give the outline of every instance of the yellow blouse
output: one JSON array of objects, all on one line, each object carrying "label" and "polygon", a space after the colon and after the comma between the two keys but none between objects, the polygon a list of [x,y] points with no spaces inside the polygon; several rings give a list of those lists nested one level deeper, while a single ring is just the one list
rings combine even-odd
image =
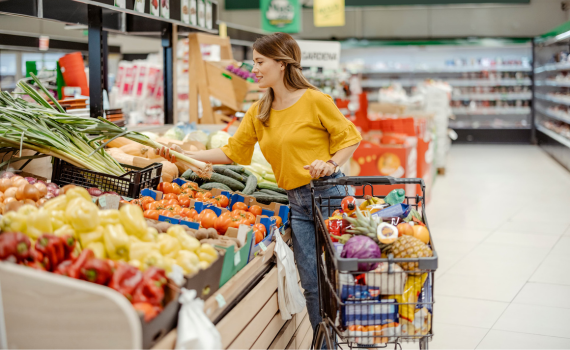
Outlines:
[{"label": "yellow blouse", "polygon": [[309,171],[302,168],[316,160],[328,161],[338,150],[354,145],[362,139],[354,124],[348,120],[338,109],[330,96],[316,90],[308,89],[296,103],[289,107],[281,110],[272,110],[266,127],[257,117],[257,103],[250,108],[244,117],[235,135],[229,139],[228,145],[222,147],[222,151],[232,160],[238,164],[250,165],[255,144],[259,142],[262,153],[271,165],[280,188],[289,190],[306,185],[312,180]]}]

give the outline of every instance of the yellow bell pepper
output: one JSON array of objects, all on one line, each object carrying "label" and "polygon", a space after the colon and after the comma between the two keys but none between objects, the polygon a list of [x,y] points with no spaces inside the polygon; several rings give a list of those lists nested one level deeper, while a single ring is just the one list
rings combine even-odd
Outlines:
[{"label": "yellow bell pepper", "polygon": [[3,215],[0,221],[0,228],[5,232],[26,232],[27,221],[27,217],[18,213],[14,211],[11,211]]},{"label": "yellow bell pepper", "polygon": [[82,246],[85,247],[91,243],[94,242],[103,242],[103,238],[104,230],[103,226],[98,226],[92,231],[79,233],[79,239]]},{"label": "yellow bell pepper", "polygon": [[69,225],[65,225],[54,231],[54,233],[55,235],[60,237],[68,235],[74,237],[78,236],[77,235],[74,229]]},{"label": "yellow bell pepper", "polygon": [[210,267],[211,263],[210,263],[206,261],[200,261],[199,264],[200,269],[204,270]]},{"label": "yellow bell pepper", "polygon": [[186,275],[191,275],[197,272],[200,268],[199,264],[200,262],[198,256],[194,252],[186,250],[179,250],[178,256],[176,260],[176,264],[180,266],[183,270]]},{"label": "yellow bell pepper", "polygon": [[[53,229],[56,230],[66,225],[66,221],[65,210],[54,210],[50,212],[50,219]],[[45,207],[42,207],[42,209],[46,210]]]},{"label": "yellow bell pepper", "polygon": [[19,208],[17,212],[22,215],[30,217],[38,213],[38,208],[34,205],[26,204]]},{"label": "yellow bell pepper", "polygon": [[98,215],[99,213],[100,223],[102,225],[120,224],[119,215],[119,210],[112,209],[109,209],[105,210],[99,210]]},{"label": "yellow bell pepper", "polygon": [[215,261],[218,257],[218,253],[212,245],[206,243],[201,245],[197,252],[200,261],[206,262],[209,264],[208,265]]},{"label": "yellow bell pepper", "polygon": [[173,264],[174,266],[176,264],[176,260],[170,257],[164,257],[164,267],[163,267],[167,273],[168,273],[172,272],[173,268]]},{"label": "yellow bell pepper", "polygon": [[147,224],[142,211],[139,206],[131,205],[124,205],[119,210],[120,214],[119,215],[120,221],[129,235],[133,235],[137,237],[144,237],[147,232]]},{"label": "yellow bell pepper", "polygon": [[146,257],[148,255],[152,252],[160,252],[155,244],[141,241],[142,242],[131,242],[129,255],[131,260],[138,260],[142,262]]},{"label": "yellow bell pepper", "polygon": [[[50,216],[48,212],[42,209],[38,210],[36,209],[35,213],[27,216],[27,224],[26,233],[30,236],[36,239],[40,236],[45,233],[52,233],[54,232]],[[19,208],[21,209],[25,207]]]},{"label": "yellow bell pepper", "polygon": [[53,198],[46,202],[42,208],[48,211],[48,212],[59,211],[65,211],[66,207],[67,207],[68,199],[66,195],[60,195],[60,196]]},{"label": "yellow bell pepper", "polygon": [[129,255],[129,249],[130,243],[129,238],[124,229],[122,225],[117,224],[115,225],[110,225],[104,226],[104,235],[103,233],[104,242],[109,258],[113,260],[128,259]]},{"label": "yellow bell pepper", "polygon": [[169,227],[166,233],[171,236],[177,239],[181,243],[182,248],[193,252],[197,250],[200,246],[200,242],[195,238],[187,234],[183,227],[180,225],[174,225]]},{"label": "yellow bell pepper", "polygon": [[67,222],[70,223],[77,232],[86,232],[94,230],[99,224],[100,220],[98,214],[99,209],[95,204],[80,197],[69,201],[66,211]]},{"label": "yellow bell pepper", "polygon": [[156,242],[158,238],[158,232],[156,228],[152,227],[149,227],[148,226],[146,235],[140,238],[142,241],[149,242]]},{"label": "yellow bell pepper", "polygon": [[157,241],[159,250],[163,256],[168,257],[175,258],[181,248],[180,242],[175,238],[168,235],[160,234]]},{"label": "yellow bell pepper", "polygon": [[139,269],[142,269],[143,267],[143,265],[141,261],[137,260],[131,260],[127,263]]},{"label": "yellow bell pepper", "polygon": [[146,269],[147,267],[154,266],[165,269],[166,271],[164,257],[158,251],[154,250],[147,255],[146,256],[143,262],[143,269],[147,270]]},{"label": "yellow bell pepper", "polygon": [[77,198],[82,198],[90,202],[92,202],[92,200],[91,196],[86,189],[82,187],[76,186],[76,187],[69,189],[66,193],[67,199],[68,197],[68,202],[69,202]]},{"label": "yellow bell pepper", "polygon": [[92,242],[87,245],[84,249],[89,249],[93,251],[94,255],[98,258],[102,259],[106,259],[107,255],[105,247],[103,243],[101,242]]}]

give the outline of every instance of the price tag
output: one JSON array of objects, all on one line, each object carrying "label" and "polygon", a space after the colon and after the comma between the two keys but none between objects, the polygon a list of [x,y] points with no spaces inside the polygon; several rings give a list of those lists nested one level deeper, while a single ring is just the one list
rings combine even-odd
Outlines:
[{"label": "price tag", "polygon": [[259,243],[259,247],[260,247],[262,251],[266,251],[267,249],[267,248],[263,242],[261,242]]},{"label": "price tag", "polygon": [[99,197],[99,203],[100,207],[106,207],[106,197],[104,195]]},{"label": "price tag", "polygon": [[239,252],[234,255],[234,266],[237,266],[241,261],[241,254]]},{"label": "price tag", "polygon": [[226,302],[222,294],[217,294],[215,298],[218,303],[219,307],[221,308],[225,306],[226,304]]}]

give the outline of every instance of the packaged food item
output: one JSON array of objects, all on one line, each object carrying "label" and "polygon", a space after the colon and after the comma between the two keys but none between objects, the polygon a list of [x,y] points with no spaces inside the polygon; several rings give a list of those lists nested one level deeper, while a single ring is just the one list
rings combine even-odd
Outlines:
[{"label": "packaged food item", "polygon": [[405,222],[403,221],[405,220],[400,217],[380,217],[381,221],[396,226],[402,222]]},{"label": "packaged food item", "polygon": [[424,336],[430,331],[431,327],[431,312],[427,310],[427,308],[415,309],[414,320],[410,322],[410,321],[401,318],[401,329],[402,335],[407,336],[414,335],[419,337]]},{"label": "packaged food item", "polygon": [[382,325],[390,323],[398,323],[399,318],[398,313],[398,306],[395,299],[383,299],[381,300],[347,301],[342,314],[343,326],[358,325],[364,326],[375,325]]},{"label": "packaged food item", "polygon": [[372,214],[373,218],[375,216],[383,218],[386,217],[395,217],[406,218],[410,213],[412,209],[413,208],[409,205],[400,203],[401,204],[393,205],[380,211],[376,212]]},{"label": "packaged food item", "polygon": [[361,285],[342,285],[341,296],[342,301],[367,300],[379,300],[380,291],[378,287],[365,286]]},{"label": "packaged food item", "polygon": [[402,294],[394,295],[387,296],[386,298],[394,298],[400,303],[406,305],[400,305],[399,310],[399,315],[401,320],[403,319],[412,322],[414,321],[416,305],[418,298],[428,274],[424,273],[418,276],[408,276],[404,289],[404,291]]},{"label": "packaged food item", "polygon": [[385,222],[383,222],[378,225],[377,232],[377,237],[379,242],[385,244],[391,244],[395,242],[398,238],[398,230],[395,225],[390,224]]},{"label": "packaged food item", "polygon": [[380,262],[377,268],[373,271],[365,273],[362,281],[365,285],[379,288],[381,295],[402,295],[404,292],[404,287],[408,278],[406,273],[398,264],[394,263],[390,264],[386,262]]},{"label": "packaged food item", "polygon": [[384,199],[385,202],[391,205],[395,205],[398,204],[403,203],[406,197],[405,198],[405,193],[404,189],[395,189],[390,192]]}]

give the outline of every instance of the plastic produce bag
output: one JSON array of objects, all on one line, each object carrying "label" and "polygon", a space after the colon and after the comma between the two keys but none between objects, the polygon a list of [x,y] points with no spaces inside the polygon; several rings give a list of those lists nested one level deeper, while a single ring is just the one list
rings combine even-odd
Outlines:
[{"label": "plastic produce bag", "polygon": [[179,313],[178,328],[178,335],[175,349],[222,349],[221,337],[218,331],[213,324],[204,313],[204,301],[198,298],[195,290],[188,290],[182,287],[179,301],[182,305]]},{"label": "plastic produce bag", "polygon": [[304,308],[306,303],[305,299],[297,283],[297,275],[293,252],[292,251],[283,240],[277,229],[274,235],[276,238],[276,245],[274,251],[277,257],[278,277],[278,303],[282,319],[287,320],[291,319],[291,315],[301,312]]}]

